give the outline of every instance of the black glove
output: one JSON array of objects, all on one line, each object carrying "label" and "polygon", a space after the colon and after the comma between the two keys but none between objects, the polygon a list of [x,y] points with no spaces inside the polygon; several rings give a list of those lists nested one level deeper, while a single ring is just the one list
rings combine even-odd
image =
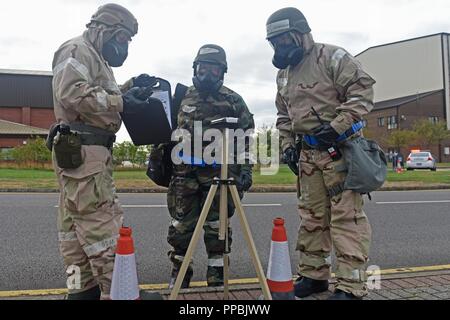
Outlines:
[{"label": "black glove", "polygon": [[133,78],[133,87],[148,87],[152,86],[156,83],[156,79],[154,76],[150,76],[147,74],[142,74],[138,76]]},{"label": "black glove", "polygon": [[252,170],[251,168],[243,167],[241,169],[240,176],[239,180],[243,191],[248,191],[252,185]]},{"label": "black glove", "polygon": [[325,147],[329,147],[335,144],[337,139],[339,135],[330,124],[331,123],[324,123],[314,129],[313,130],[313,135],[316,139],[318,141],[319,145]]},{"label": "black glove", "polygon": [[283,157],[284,162],[288,164],[289,167],[294,174],[298,176],[299,172],[298,165],[299,160],[297,150],[296,148],[291,146],[287,148],[284,152]]},{"label": "black glove", "polygon": [[123,103],[123,113],[126,114],[136,113],[145,108],[149,106],[149,103],[145,100],[147,100],[149,96],[146,92],[144,88],[134,87],[126,92],[126,93],[122,95]]}]

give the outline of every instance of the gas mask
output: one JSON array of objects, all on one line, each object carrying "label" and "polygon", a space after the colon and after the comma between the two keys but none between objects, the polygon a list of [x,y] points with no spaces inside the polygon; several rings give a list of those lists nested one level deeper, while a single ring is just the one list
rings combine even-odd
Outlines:
[{"label": "gas mask", "polygon": [[219,91],[223,84],[223,70],[221,66],[217,64],[200,62],[194,67],[194,77],[192,78],[193,84],[198,91],[204,93],[215,93]]},{"label": "gas mask", "polygon": [[128,55],[128,45],[130,38],[125,32],[121,31],[114,34],[111,39],[104,43],[102,50],[102,56],[108,63],[112,67],[118,67],[122,66]]},{"label": "gas mask", "polygon": [[302,47],[297,44],[292,34],[290,33],[284,33],[269,40],[271,45],[275,52],[272,62],[275,67],[279,69],[284,69],[290,65],[294,66],[301,62],[304,55],[304,51]]}]

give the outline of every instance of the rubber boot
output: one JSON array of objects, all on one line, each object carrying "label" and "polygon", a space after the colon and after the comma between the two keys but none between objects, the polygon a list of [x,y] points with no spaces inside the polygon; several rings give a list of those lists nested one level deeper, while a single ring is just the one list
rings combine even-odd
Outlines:
[{"label": "rubber boot", "polygon": [[160,294],[156,292],[150,292],[142,290],[140,290],[139,293],[140,300],[164,300],[161,294]]},{"label": "rubber boot", "polygon": [[328,280],[315,280],[310,278],[304,277],[299,277],[294,284],[294,286],[295,296],[299,298],[303,298],[315,293],[318,293],[327,291],[328,289],[329,283],[328,285]]},{"label": "rubber boot", "polygon": [[224,285],[224,272],[223,267],[216,267],[208,266],[207,271],[207,283],[209,287],[219,287]]},{"label": "rubber boot", "polygon": [[[187,270],[184,278],[182,282],[181,289],[189,288],[190,282],[193,275],[193,271],[192,267],[189,266]],[[174,267],[172,270],[169,285],[169,289],[173,289],[174,286],[177,279],[178,273],[179,273],[179,269]]]},{"label": "rubber boot", "polygon": [[77,293],[75,293],[67,294],[65,298],[67,300],[100,300],[101,292],[99,287],[98,285],[85,291],[84,291]]},{"label": "rubber boot", "polygon": [[338,289],[334,290],[336,291],[326,300],[363,300],[361,299],[363,298],[354,296],[352,293],[348,293]]}]

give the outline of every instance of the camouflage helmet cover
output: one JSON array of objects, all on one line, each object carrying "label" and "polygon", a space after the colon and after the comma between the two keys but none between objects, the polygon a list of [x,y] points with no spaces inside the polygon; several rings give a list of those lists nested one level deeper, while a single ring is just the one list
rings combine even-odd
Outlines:
[{"label": "camouflage helmet cover", "polygon": [[291,7],[287,7],[279,10],[273,13],[268,19],[266,23],[267,33],[266,39],[269,39],[273,37],[289,31],[297,31],[302,34],[309,33],[311,30],[305,17],[302,12],[295,8]]},{"label": "camouflage helmet cover", "polygon": [[206,44],[201,47],[198,52],[193,64],[194,69],[199,62],[204,62],[218,64],[223,67],[225,74],[227,71],[227,67],[226,54],[223,48],[217,45],[211,44]]},{"label": "camouflage helmet cover", "polygon": [[110,3],[100,6],[97,11],[91,18],[91,23],[95,22],[107,25],[112,27],[115,26],[119,26],[123,28],[129,32],[132,38],[138,31],[138,23],[136,19],[132,13],[127,9],[117,4]]}]

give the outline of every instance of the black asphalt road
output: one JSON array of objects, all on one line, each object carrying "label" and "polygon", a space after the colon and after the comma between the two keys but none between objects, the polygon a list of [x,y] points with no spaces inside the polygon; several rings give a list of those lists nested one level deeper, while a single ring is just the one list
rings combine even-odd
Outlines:
[{"label": "black asphalt road", "polygon": [[[379,265],[382,269],[389,268],[450,264],[450,191],[412,191],[408,192],[374,192],[372,201],[366,201],[365,210],[371,222],[373,231],[373,239],[370,264]],[[57,244],[56,215],[57,194],[18,194],[2,193],[0,199],[0,290],[17,290],[55,288],[65,288],[64,270]],[[164,283],[168,281],[170,266],[166,254],[169,248],[166,237],[169,221],[164,194],[119,194],[120,199],[125,208],[125,223],[133,228],[137,254],[140,283],[145,284]],[[296,196],[292,193],[247,194],[244,201],[246,212],[264,269],[267,269],[273,217],[285,217],[290,247],[292,268],[294,273],[298,258],[295,248],[299,220],[296,207]],[[233,248],[231,256],[231,278],[243,278],[256,277],[241,233],[237,216],[232,221],[234,237]],[[204,280],[206,269],[206,256],[203,242],[196,249],[194,268],[194,280]]]}]

